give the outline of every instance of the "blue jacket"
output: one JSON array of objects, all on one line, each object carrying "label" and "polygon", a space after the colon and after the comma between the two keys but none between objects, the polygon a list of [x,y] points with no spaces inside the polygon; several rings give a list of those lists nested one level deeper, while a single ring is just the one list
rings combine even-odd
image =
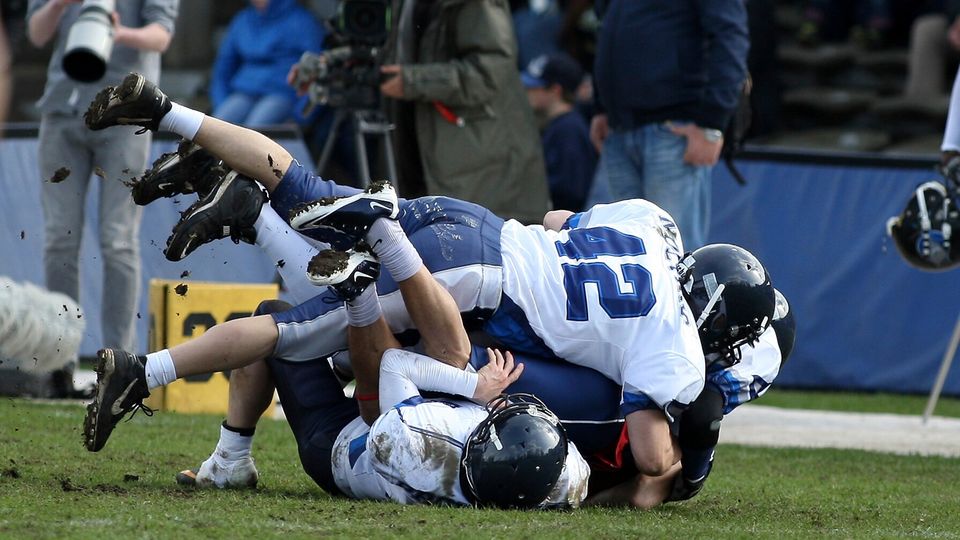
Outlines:
[{"label": "blue jacket", "polygon": [[702,127],[724,129],[736,108],[742,85],[747,75],[746,63],[749,46],[746,9],[743,0],[599,0],[597,4],[602,16],[594,68],[599,105],[607,113],[610,126],[616,129],[631,129],[644,124],[669,120],[693,121]]},{"label": "blue jacket", "polygon": [[323,30],[311,13],[302,7],[294,0],[271,0],[263,14],[250,5],[234,17],[220,46],[213,69],[210,91],[211,101],[214,109],[234,91],[256,96],[279,94],[294,96],[295,92],[286,82],[286,77],[292,65],[297,62],[304,51],[320,52],[324,34]]}]

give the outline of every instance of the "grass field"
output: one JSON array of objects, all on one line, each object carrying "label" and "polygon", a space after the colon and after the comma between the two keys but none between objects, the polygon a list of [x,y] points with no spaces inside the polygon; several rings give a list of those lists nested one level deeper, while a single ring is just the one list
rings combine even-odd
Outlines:
[{"label": "grass field", "polygon": [[645,512],[614,509],[587,509],[574,512],[515,512],[435,507],[408,507],[387,503],[334,500],[315,487],[298,466],[295,444],[284,422],[262,421],[254,451],[263,480],[256,492],[202,491],[178,487],[173,481],[175,471],[198,464],[215,447],[220,417],[159,414],[152,418],[139,417],[118,427],[107,448],[95,455],[83,450],[80,437],[82,407],[5,399],[0,400],[0,538],[176,538],[316,537],[385,538],[717,538],[904,537],[960,538],[960,490],[957,486],[958,461],[944,458],[921,458],[838,450],[781,450],[721,445],[713,474],[704,491],[694,500]]}]

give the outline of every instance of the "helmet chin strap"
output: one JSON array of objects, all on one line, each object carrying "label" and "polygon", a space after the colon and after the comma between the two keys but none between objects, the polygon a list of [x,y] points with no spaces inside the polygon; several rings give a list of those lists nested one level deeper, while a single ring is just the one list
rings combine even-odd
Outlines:
[{"label": "helmet chin strap", "polygon": [[699,317],[696,323],[696,326],[699,330],[705,322],[715,305],[721,298],[725,285],[726,284],[719,284],[711,296],[708,302]]}]

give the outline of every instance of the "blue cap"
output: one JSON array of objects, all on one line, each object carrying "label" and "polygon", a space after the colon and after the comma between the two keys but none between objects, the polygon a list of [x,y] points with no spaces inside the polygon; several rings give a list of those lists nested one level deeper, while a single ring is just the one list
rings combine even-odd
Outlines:
[{"label": "blue cap", "polygon": [[534,58],[528,65],[526,69],[521,75],[524,86],[528,88],[545,88],[557,83],[567,92],[575,92],[583,78],[583,70],[573,58],[564,53],[552,53]]}]

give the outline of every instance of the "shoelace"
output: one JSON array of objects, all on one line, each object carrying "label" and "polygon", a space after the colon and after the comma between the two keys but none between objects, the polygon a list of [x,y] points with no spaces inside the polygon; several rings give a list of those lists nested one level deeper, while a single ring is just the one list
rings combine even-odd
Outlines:
[{"label": "shoelace", "polygon": [[125,416],[128,412],[130,413],[126,420],[128,423],[135,416],[138,411],[142,411],[144,415],[148,417],[152,417],[157,410],[151,408],[140,402],[133,404],[131,409],[123,413]]}]

